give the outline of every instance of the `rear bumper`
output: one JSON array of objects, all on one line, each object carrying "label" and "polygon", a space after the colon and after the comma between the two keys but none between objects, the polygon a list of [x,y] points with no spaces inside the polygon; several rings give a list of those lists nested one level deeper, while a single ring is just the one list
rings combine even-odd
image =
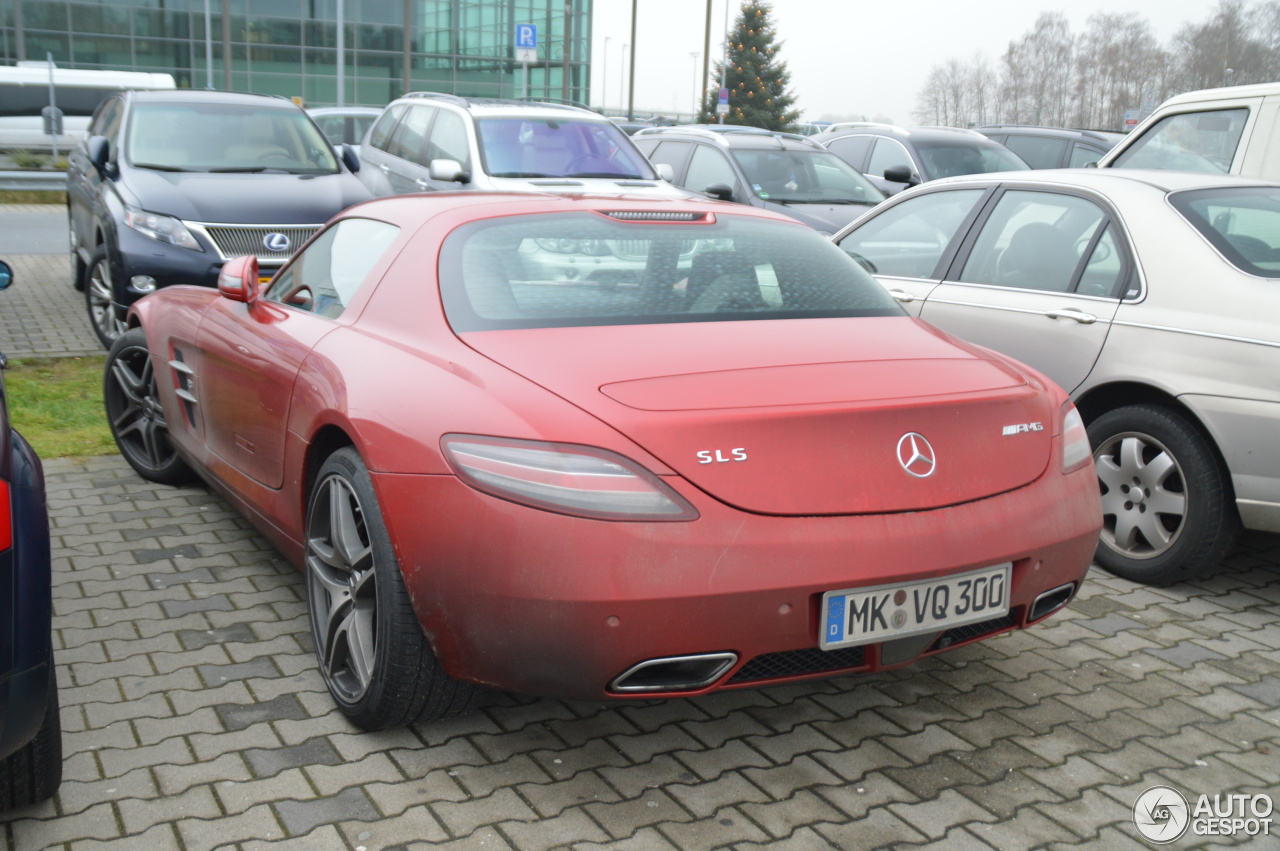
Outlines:
[{"label": "rear bumper", "polygon": [[[444,668],[454,677],[521,692],[587,699],[618,697],[607,685],[630,667],[646,660],[693,654],[734,653],[738,660],[710,685],[678,693],[697,694],[727,686],[829,674],[837,670],[877,670],[941,648],[927,643],[904,659],[899,651],[882,655],[876,644],[838,658],[817,650],[820,600],[825,591],[932,578],[1011,561],[1011,619],[989,631],[1025,626],[1032,602],[1043,592],[1082,581],[1094,552],[1102,519],[1095,475],[1090,465],[1070,475],[1051,474],[1032,485],[993,498],[940,510],[884,515],[793,518],[746,514],[714,501],[680,481],[672,483],[700,510],[699,520],[679,523],[625,523],[584,520],[534,510],[477,493],[450,476],[374,474],[374,484],[417,615]],[[748,666],[759,657],[793,652],[819,656],[819,668]],[[644,692],[645,698],[674,692]]]}]

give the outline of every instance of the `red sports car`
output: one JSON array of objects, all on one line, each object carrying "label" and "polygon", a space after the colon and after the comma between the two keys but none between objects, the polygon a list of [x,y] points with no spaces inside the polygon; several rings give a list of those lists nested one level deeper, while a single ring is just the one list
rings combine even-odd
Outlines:
[{"label": "red sports car", "polygon": [[1086,431],[1064,392],[1033,370],[908,317],[863,269],[818,233],[774,213],[710,201],[467,193],[388,198],[355,206],[329,223],[262,289],[253,257],[226,263],[217,290],[174,286],[137,302],[108,358],[104,397],[123,456],[147,479],[173,483],[196,471],[225,496],[306,573],[310,616],[320,668],[336,703],[359,727],[382,728],[458,713],[481,687],[588,699],[669,696],[885,668],[1038,621],[1070,601],[1090,564],[1102,520]]}]

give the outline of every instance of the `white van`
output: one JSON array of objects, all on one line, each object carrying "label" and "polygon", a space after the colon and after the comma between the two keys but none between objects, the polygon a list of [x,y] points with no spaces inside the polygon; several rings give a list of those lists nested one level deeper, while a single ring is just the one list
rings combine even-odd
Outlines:
[{"label": "white van", "polygon": [[1227,173],[1280,181],[1280,81],[1190,92],[1170,98],[1099,161],[1098,167],[1163,169],[1213,173]]},{"label": "white van", "polygon": [[[55,64],[52,70],[56,106],[64,113],[63,132],[56,138],[60,152],[69,151],[83,136],[94,110],[112,93],[128,89],[176,89],[173,75],[165,73],[109,71],[58,68]],[[49,150],[54,138],[44,133],[42,111],[50,102],[50,63],[30,61],[11,66],[0,66],[0,150]]]}]

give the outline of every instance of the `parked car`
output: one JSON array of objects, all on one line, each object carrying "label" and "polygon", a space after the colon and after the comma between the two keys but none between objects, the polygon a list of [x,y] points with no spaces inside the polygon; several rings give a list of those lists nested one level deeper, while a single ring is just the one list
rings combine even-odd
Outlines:
[{"label": "parked car", "polygon": [[676,185],[720,200],[733,201],[782,212],[828,235],[844,226],[884,199],[884,195],[858,172],[811,140],[799,135],[731,125],[703,125],[642,130],[633,137],[637,146],[654,164],[671,168]]},{"label": "parked car", "polygon": [[680,198],[687,195],[663,180],[617,124],[602,115],[568,104],[463,97],[430,92],[413,92],[388,104],[361,147],[362,179],[375,196],[446,190],[553,192],[592,192]]},{"label": "parked car", "polygon": [[993,125],[976,128],[978,132],[1003,145],[1021,158],[1033,169],[1084,167],[1090,163],[1094,164],[1123,138],[1125,134],[1105,131],[1082,130],[1024,125]]},{"label": "parked car", "polygon": [[[657,202],[625,197],[456,192],[377,200],[343,212],[261,290],[252,256],[226,264],[217,291],[171,287],[137,302],[107,361],[107,413],[123,455],[144,478],[167,483],[198,469],[304,572],[319,667],[338,706],[358,727],[382,728],[461,712],[479,684],[521,692],[587,699],[689,696],[718,689],[882,669],[1038,621],[1069,602],[1087,571],[1101,521],[1084,428],[1065,394],[1037,372],[909,318],[861,268],[814,231],[774,212],[704,200]],[[547,242],[591,256],[603,246],[630,267],[607,283],[555,280],[526,267],[521,248]]]},{"label": "parked car", "polygon": [[305,110],[333,146],[345,144],[356,146],[360,144],[368,130],[382,113],[380,108],[351,106],[353,107],[325,107]]},{"label": "parked car", "polygon": [[[4,383],[0,377],[0,576],[6,577],[0,589],[0,743],[0,811],[39,802],[56,794],[62,778],[62,742],[57,685],[52,648],[51,550],[44,480],[40,459],[19,433],[10,427]],[[13,282],[12,268],[0,261],[0,291]],[[6,364],[0,353],[0,371]]]},{"label": "parked car", "polygon": [[833,239],[867,268],[913,313],[951,333],[1027,362],[1069,391],[1088,427],[1102,492],[1105,523],[1096,559],[1111,572],[1138,582],[1166,583],[1211,572],[1230,547],[1240,527],[1280,532],[1280,459],[1272,445],[1280,411],[1280,329],[1274,318],[1280,308],[1280,185],[1222,176],[1157,171],[1076,169],[951,179],[905,193]]},{"label": "parked car", "polygon": [[955,128],[929,127],[906,129],[884,124],[856,124],[826,131],[811,137],[862,173],[887,196],[920,183],[951,176],[1028,169],[1027,164],[1007,148],[975,131]]},{"label": "parked car", "polygon": [[255,251],[267,276],[336,213],[371,196],[354,175],[360,164],[349,146],[339,156],[298,105],[282,97],[184,89],[168,91],[124,91],[107,98],[93,115],[86,140],[71,153],[67,179],[73,284],[84,292],[91,326],[106,347],[123,331],[124,311],[142,295],[173,284],[215,285],[221,264],[229,257]]},{"label": "parked car", "polygon": [[1226,173],[1271,180],[1280,180],[1280,158],[1274,154],[1280,143],[1280,82],[1188,92],[1168,99],[1098,163],[1101,168],[1171,169],[1212,174]]}]

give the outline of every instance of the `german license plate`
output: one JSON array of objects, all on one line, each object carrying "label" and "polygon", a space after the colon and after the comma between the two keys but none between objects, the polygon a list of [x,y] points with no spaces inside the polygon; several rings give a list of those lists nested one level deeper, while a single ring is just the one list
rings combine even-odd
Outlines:
[{"label": "german license plate", "polygon": [[906,637],[1002,617],[1008,614],[1010,606],[1009,580],[1012,563],[1008,562],[966,573],[917,582],[826,592],[822,601],[822,633],[820,637],[820,649],[828,650]]}]

